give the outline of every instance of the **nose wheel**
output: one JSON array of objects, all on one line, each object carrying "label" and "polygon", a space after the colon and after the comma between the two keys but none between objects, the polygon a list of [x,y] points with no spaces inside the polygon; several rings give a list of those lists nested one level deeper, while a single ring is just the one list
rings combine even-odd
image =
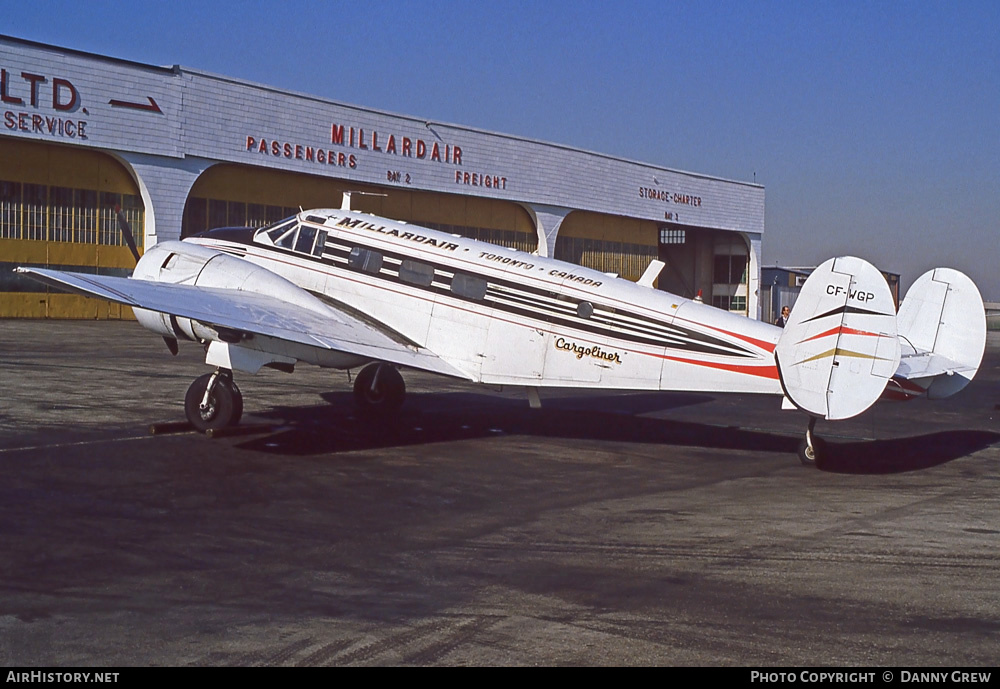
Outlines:
[{"label": "nose wheel", "polygon": [[825,457],[826,451],[826,444],[824,440],[815,435],[814,430],[816,422],[816,417],[810,416],[805,438],[799,445],[798,450],[798,454],[800,461],[803,465],[819,467]]},{"label": "nose wheel", "polygon": [[243,397],[233,378],[230,370],[221,368],[212,373],[201,376],[192,383],[185,396],[185,413],[188,420],[196,430],[201,432],[237,424],[243,415]]},{"label": "nose wheel", "polygon": [[397,411],[403,403],[405,396],[405,384],[401,375],[395,367],[384,363],[375,363],[367,366],[358,374],[354,384],[354,396],[355,402],[361,412],[377,415],[386,415]]}]

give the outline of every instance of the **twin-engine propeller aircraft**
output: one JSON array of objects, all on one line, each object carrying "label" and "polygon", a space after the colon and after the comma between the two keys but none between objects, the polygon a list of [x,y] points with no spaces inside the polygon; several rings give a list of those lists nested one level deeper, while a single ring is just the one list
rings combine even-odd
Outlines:
[{"label": "twin-engine propeller aircraft", "polygon": [[[174,354],[179,340],[194,340],[206,347],[206,363],[216,369],[194,380],[185,397],[186,418],[201,432],[239,423],[244,404],[232,372],[257,373],[263,366],[291,372],[298,362],[339,369],[363,367],[353,384],[356,403],[365,410],[394,413],[403,401],[406,388],[397,367],[414,368],[480,383],[526,387],[532,406],[539,406],[538,389],[543,386],[641,390],[760,393],[783,396],[783,407],[806,411],[810,423],[799,453],[804,464],[821,457],[823,446],[813,432],[816,419],[847,419],[864,411],[882,396],[944,398],[962,389],[977,372],[984,351],[986,327],[983,303],[974,282],[958,271],[941,267],[926,273],[911,287],[898,314],[885,279],[872,265],[856,257],[827,260],[807,280],[784,330],[652,288],[663,263],[654,260],[637,284],[582,267],[352,210],[348,194],[342,209],[308,210],[264,228],[216,229],[184,240],[159,242],[139,259],[131,279],[32,268],[16,269],[59,288],[132,306],[141,325],[161,335]],[[119,214],[127,241],[132,234]]]}]

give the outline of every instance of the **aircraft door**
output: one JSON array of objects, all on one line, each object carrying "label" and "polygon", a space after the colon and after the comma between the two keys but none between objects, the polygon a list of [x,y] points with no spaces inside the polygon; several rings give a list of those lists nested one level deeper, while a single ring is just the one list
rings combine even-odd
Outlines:
[{"label": "aircraft door", "polygon": [[538,292],[538,288],[529,284],[525,278],[535,268],[531,260],[523,260],[527,255],[504,249],[510,256],[503,254],[505,270],[496,280],[491,280],[486,300],[494,306],[493,318],[489,321],[483,366],[483,380],[512,384],[527,384],[536,383],[543,378],[547,339],[545,322],[538,302],[545,297]]},{"label": "aircraft door", "polygon": [[486,357],[486,344],[489,321],[494,312],[486,298],[488,287],[487,279],[460,271],[442,271],[438,281],[448,285],[448,294],[438,294],[435,298],[426,347],[448,362],[466,372],[477,381],[481,378],[483,363]]},{"label": "aircraft door", "polygon": [[495,318],[490,322],[486,348],[487,356],[484,361],[483,368],[484,378],[497,379],[506,379],[512,382],[538,382],[543,376],[546,334],[527,323],[516,323],[501,316]]}]

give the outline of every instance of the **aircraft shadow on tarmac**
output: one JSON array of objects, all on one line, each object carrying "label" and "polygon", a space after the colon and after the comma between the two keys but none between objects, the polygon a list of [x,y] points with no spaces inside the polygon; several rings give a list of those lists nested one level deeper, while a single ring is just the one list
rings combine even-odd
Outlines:
[{"label": "aircraft shadow on tarmac", "polygon": [[[724,450],[741,450],[788,453],[794,457],[802,434],[766,431],[641,416],[646,414],[713,401],[712,395],[651,393],[546,399],[542,409],[529,409],[524,401],[467,393],[436,393],[410,394],[406,405],[394,418],[368,418],[354,410],[350,393],[327,393],[321,396],[331,404],[312,407],[281,407],[255,415],[273,424],[273,430],[238,443],[239,448],[274,454],[304,456],[513,435],[682,446]],[[842,441],[827,440],[827,456],[821,467],[824,471],[849,474],[889,474],[930,468],[973,453],[1000,441],[1000,433],[977,430],[948,430],[910,437],[884,440]]]}]

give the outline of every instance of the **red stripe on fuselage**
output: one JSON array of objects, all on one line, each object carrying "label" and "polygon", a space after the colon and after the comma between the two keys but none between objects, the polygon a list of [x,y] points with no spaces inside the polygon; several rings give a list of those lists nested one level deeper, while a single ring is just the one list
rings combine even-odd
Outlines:
[{"label": "red stripe on fuselage", "polygon": [[750,375],[777,380],[778,374],[776,366],[754,366],[738,364],[731,364],[715,362],[702,361],[667,355],[653,354],[649,354],[652,356],[682,363],[690,364],[738,373]]}]

